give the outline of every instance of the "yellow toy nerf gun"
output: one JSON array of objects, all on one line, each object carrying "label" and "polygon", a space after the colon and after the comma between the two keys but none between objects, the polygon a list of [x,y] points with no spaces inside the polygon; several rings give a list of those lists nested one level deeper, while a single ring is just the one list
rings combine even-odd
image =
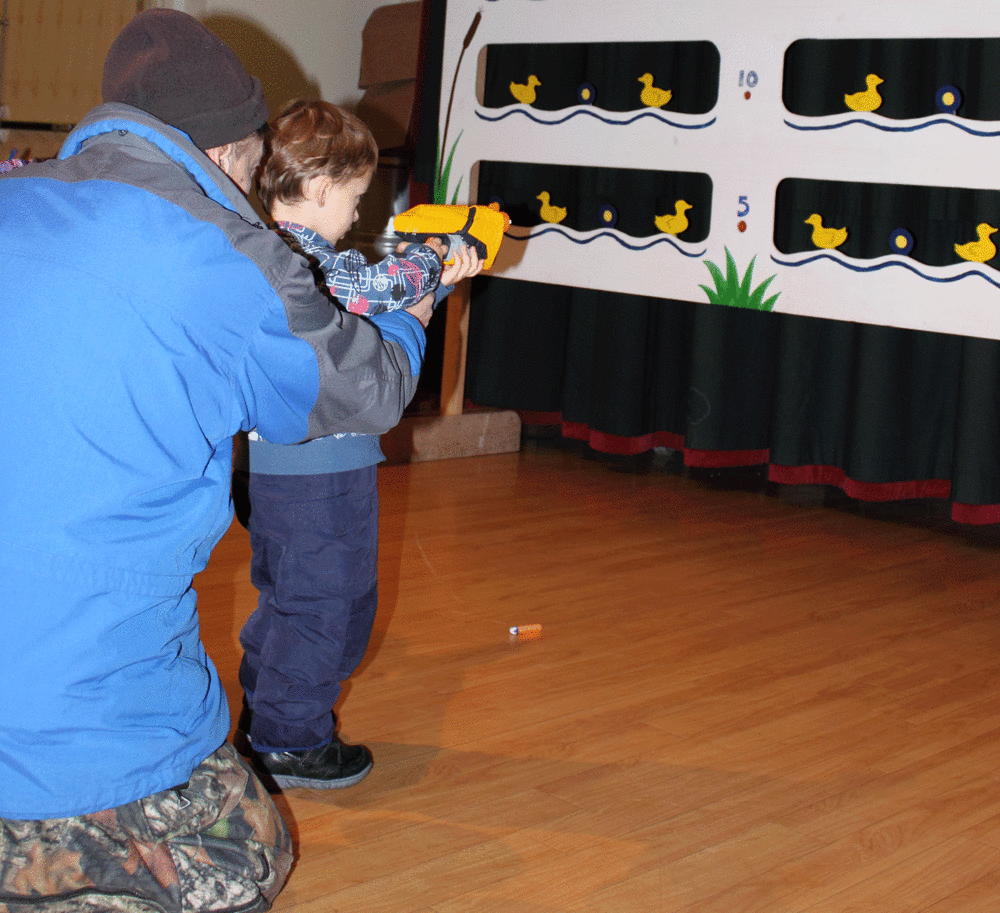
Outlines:
[{"label": "yellow toy nerf gun", "polygon": [[439,238],[449,246],[443,261],[450,263],[459,247],[463,244],[475,249],[487,270],[492,266],[500,247],[503,236],[510,226],[510,219],[506,213],[501,212],[497,203],[492,203],[487,206],[471,205],[421,204],[395,216],[393,220],[393,229],[400,238],[407,241],[422,242],[429,238]]}]

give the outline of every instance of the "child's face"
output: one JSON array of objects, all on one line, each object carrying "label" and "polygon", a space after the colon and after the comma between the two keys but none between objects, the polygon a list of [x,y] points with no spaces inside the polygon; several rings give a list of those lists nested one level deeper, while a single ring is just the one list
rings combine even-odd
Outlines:
[{"label": "child's face", "polygon": [[358,206],[372,179],[374,173],[370,171],[341,183],[334,183],[327,180],[319,192],[312,208],[313,224],[306,226],[316,231],[333,245],[344,237],[358,218]]}]

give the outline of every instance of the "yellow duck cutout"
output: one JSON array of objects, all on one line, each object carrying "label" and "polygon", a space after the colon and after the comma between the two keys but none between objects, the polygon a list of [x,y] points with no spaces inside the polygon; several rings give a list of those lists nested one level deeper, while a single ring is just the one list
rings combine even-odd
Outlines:
[{"label": "yellow duck cutout", "polygon": [[824,249],[831,249],[839,247],[846,240],[848,233],[846,228],[835,229],[823,227],[821,215],[812,213],[804,222],[813,226],[812,241],[816,247]]},{"label": "yellow duck cutout", "polygon": [[536,88],[542,84],[535,75],[530,74],[525,84],[511,82],[509,87],[512,95],[519,102],[530,105],[534,103],[537,97]]},{"label": "yellow duck cutout", "polygon": [[542,220],[551,223],[558,223],[565,219],[567,212],[567,208],[550,205],[550,194],[546,191],[542,191],[536,198],[542,202],[540,213]]},{"label": "yellow duck cutout", "polygon": [[978,241],[961,244],[955,244],[955,252],[964,260],[976,262],[985,262],[993,258],[997,252],[997,246],[989,239],[998,229],[987,223],[982,223],[977,226]]},{"label": "yellow duck cutout", "polygon": [[645,88],[640,92],[640,99],[643,105],[649,107],[658,108],[667,104],[672,99],[672,92],[669,90],[664,90],[653,86],[654,77],[651,73],[647,73],[637,79],[639,82],[644,84]]},{"label": "yellow duck cutout", "polygon": [[844,98],[847,107],[853,110],[863,112],[875,111],[882,104],[882,98],[876,87],[885,81],[876,74],[869,74],[866,78],[867,90],[851,94],[845,94]]},{"label": "yellow duck cutout", "polygon": [[689,221],[685,214],[685,212],[693,207],[684,200],[677,200],[675,203],[675,213],[672,215],[654,216],[654,221],[656,226],[660,231],[667,234],[678,235],[687,229],[689,225]]}]

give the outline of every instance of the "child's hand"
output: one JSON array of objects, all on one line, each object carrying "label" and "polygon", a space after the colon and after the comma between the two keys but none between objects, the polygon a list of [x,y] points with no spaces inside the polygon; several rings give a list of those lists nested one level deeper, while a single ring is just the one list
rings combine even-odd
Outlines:
[{"label": "child's hand", "polygon": [[[449,246],[439,239],[431,237],[420,243],[431,248],[442,261],[447,254]],[[404,242],[397,246],[397,253],[402,255],[406,248],[409,247],[411,242]]]},{"label": "child's hand", "polygon": [[440,279],[440,285],[445,286],[453,285],[463,279],[473,277],[482,271],[483,265],[475,249],[463,244],[457,251],[453,261],[445,266]]}]

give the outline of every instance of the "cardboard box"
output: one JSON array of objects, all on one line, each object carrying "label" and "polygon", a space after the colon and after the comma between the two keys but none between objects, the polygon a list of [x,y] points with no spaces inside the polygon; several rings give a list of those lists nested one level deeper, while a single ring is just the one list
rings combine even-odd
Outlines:
[{"label": "cardboard box", "polygon": [[367,89],[377,85],[415,79],[418,66],[422,2],[417,1],[386,5],[376,9],[369,18],[362,32],[362,51],[359,82],[359,88]]},{"label": "cardboard box", "polygon": [[415,80],[371,87],[365,92],[356,109],[357,115],[370,127],[381,152],[385,152],[396,149],[404,145],[411,117],[415,95]]}]

